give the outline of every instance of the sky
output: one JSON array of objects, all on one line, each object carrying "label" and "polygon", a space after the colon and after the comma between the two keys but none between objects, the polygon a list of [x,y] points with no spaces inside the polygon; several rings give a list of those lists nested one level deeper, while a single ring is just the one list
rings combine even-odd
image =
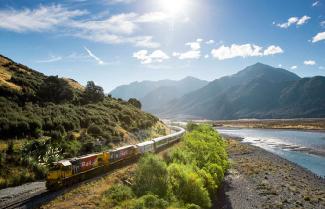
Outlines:
[{"label": "sky", "polygon": [[0,54],[26,65],[47,75],[55,75],[72,78],[83,84],[91,80],[104,88],[107,93],[117,86],[135,81],[169,79],[178,80],[187,76],[191,76],[210,81],[239,71],[250,65],[259,62],[286,69],[302,77],[309,77],[319,75],[325,76],[325,0],[159,0],[62,0],[58,1],[42,0],[0,0]]}]

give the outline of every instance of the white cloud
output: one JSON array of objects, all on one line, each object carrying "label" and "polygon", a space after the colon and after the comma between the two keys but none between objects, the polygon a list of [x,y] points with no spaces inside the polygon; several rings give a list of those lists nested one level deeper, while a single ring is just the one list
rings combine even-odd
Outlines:
[{"label": "white cloud", "polygon": [[56,62],[62,60],[62,57],[60,56],[55,56],[51,55],[50,58],[43,60],[39,60],[35,62],[40,63],[49,63]]},{"label": "white cloud", "polygon": [[150,54],[147,50],[140,50],[140,51],[133,53],[133,57],[141,61],[142,65],[143,64],[160,63],[170,58],[167,54],[160,50],[156,50]]},{"label": "white cloud", "polygon": [[201,56],[201,52],[199,51],[192,50],[182,53],[180,53],[174,52],[173,55],[174,56],[181,60],[190,59],[199,59]]},{"label": "white cloud", "polygon": [[241,45],[233,44],[232,45],[228,47],[223,45],[218,48],[211,51],[212,56],[220,60],[228,59],[238,57],[246,57],[265,56],[272,55],[280,53],[283,53],[283,50],[278,46],[270,45],[267,49],[263,51],[263,48],[259,46],[251,44],[245,44]]},{"label": "white cloud", "polygon": [[318,33],[318,34],[314,36],[312,41],[313,43],[318,42],[324,40],[325,40],[325,32],[322,32]]},{"label": "white cloud", "polygon": [[307,65],[311,65],[311,66],[316,64],[317,63],[313,60],[307,60],[303,62],[305,63],[303,64]]},{"label": "white cloud", "polygon": [[281,47],[273,45],[269,46],[266,50],[265,49],[263,54],[266,56],[271,55],[282,53],[283,53],[283,51]]},{"label": "white cloud", "polygon": [[296,23],[297,21],[298,23],[298,18],[296,17],[293,17],[289,18],[287,22],[283,23],[281,23],[277,24],[278,27],[283,28],[287,28],[291,26],[291,25]]},{"label": "white cloud", "polygon": [[71,20],[75,17],[81,16],[87,14],[87,11],[75,10],[69,10],[65,8],[60,5],[53,5],[51,6],[41,6],[36,9],[32,10],[29,9],[17,10],[12,9],[8,10],[0,10],[0,28],[6,29],[12,31],[18,32],[37,31],[39,32],[53,29],[54,27],[65,23]]},{"label": "white cloud", "polygon": [[191,49],[188,51],[182,53],[176,52],[173,53],[173,56],[176,57],[181,60],[188,59],[199,59],[201,56],[201,52],[200,50],[201,46],[201,42],[204,40],[199,38],[194,42],[190,42],[185,44],[185,45],[190,47]]},{"label": "white cloud", "polygon": [[[308,22],[309,19],[311,19],[311,17],[304,15],[306,16],[300,17],[302,18],[295,17],[291,17],[286,21],[288,22],[276,24],[278,27],[282,28],[286,28],[290,27],[290,26],[295,24],[298,25],[302,25]],[[275,24],[275,22],[272,23]]]},{"label": "white cloud", "polygon": [[84,47],[84,48],[88,54],[89,56],[90,57],[94,59],[99,65],[102,65],[107,64],[103,61],[89,50],[88,48]]},{"label": "white cloud", "polygon": [[295,65],[290,67],[292,68],[290,69],[294,70],[298,68],[298,66]]},{"label": "white cloud", "polygon": [[79,29],[71,35],[97,42],[111,44],[130,43],[137,47],[153,48],[157,48],[161,45],[154,41],[152,36],[145,35],[143,36],[134,36],[133,34],[141,29],[141,25],[139,24],[164,22],[169,17],[163,13],[159,12],[155,12],[151,13],[146,13],[141,15],[134,13],[124,13],[112,16],[108,18],[100,20],[80,21],[75,21],[71,24],[75,28]]},{"label": "white cloud", "polygon": [[127,43],[132,44],[137,47],[157,48],[161,45],[154,41],[152,36],[146,35],[141,35],[142,25],[152,23],[162,23],[171,17],[161,12],[154,12],[141,14],[133,13],[123,13],[110,16],[106,13],[102,15],[90,18],[87,11],[75,10],[70,10],[60,5],[53,5],[51,6],[41,6],[33,10],[29,9],[17,10],[0,10],[0,28],[17,32],[47,32],[51,31],[65,35],[67,35],[102,43],[111,44],[116,44]]},{"label": "white cloud", "polygon": [[311,20],[311,17],[305,15],[305,16],[302,17],[298,20],[297,25],[302,25],[306,23],[310,18]]},{"label": "white cloud", "polygon": [[278,67],[281,68],[282,68],[282,64],[278,64]]},{"label": "white cloud", "polygon": [[194,50],[198,50],[202,47],[201,46],[199,42],[188,42],[190,43],[186,43],[185,45],[190,46],[191,49]]},{"label": "white cloud", "polygon": [[207,54],[203,57],[207,59],[210,57],[209,54]]},{"label": "white cloud", "polygon": [[315,1],[312,5],[312,7],[318,6],[319,5],[319,1]]},{"label": "white cloud", "polygon": [[325,69],[325,67],[323,66],[319,66],[320,71],[321,70]]},{"label": "white cloud", "polygon": [[210,40],[205,42],[207,44],[214,44],[216,42],[214,40]]}]

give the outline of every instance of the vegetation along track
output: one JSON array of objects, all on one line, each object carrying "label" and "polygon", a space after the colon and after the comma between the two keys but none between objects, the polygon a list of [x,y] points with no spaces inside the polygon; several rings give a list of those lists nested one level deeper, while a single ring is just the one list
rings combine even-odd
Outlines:
[{"label": "vegetation along track", "polygon": [[[44,184],[38,186],[33,192],[22,192],[17,195],[12,195],[15,197],[9,198],[6,201],[0,202],[0,209],[26,208],[30,209],[39,207],[42,205],[47,203],[57,197],[78,187],[82,184],[96,180],[107,175],[113,174],[115,172],[119,169],[125,166],[135,163],[140,158],[132,158],[124,160],[112,166],[108,172],[89,179],[73,185],[69,187],[58,189],[60,190],[52,191],[47,190],[45,186],[45,182],[41,182]],[[172,143],[171,145],[159,150],[159,152],[164,151],[173,145]]]}]

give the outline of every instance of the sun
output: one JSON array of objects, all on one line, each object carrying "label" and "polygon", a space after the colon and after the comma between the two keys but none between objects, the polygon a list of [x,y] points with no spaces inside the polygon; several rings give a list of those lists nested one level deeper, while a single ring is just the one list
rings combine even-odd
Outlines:
[{"label": "sun", "polygon": [[170,15],[175,16],[181,13],[185,13],[184,12],[187,8],[187,2],[190,0],[159,0],[159,3],[162,9],[163,10]]}]

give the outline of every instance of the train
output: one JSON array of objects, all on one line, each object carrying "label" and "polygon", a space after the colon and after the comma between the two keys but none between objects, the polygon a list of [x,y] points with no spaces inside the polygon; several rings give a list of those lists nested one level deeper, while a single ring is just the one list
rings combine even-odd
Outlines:
[{"label": "train", "polygon": [[157,153],[179,141],[186,131],[182,127],[170,126],[174,133],[147,141],[132,145],[128,145],[114,149],[109,150],[98,153],[95,153],[54,162],[51,165],[46,178],[46,186],[48,190],[55,190],[60,188],[69,186],[104,173],[129,160],[134,160],[147,153]]}]

